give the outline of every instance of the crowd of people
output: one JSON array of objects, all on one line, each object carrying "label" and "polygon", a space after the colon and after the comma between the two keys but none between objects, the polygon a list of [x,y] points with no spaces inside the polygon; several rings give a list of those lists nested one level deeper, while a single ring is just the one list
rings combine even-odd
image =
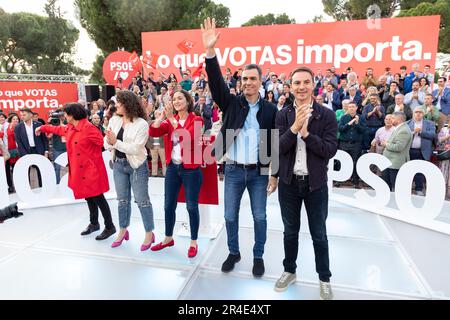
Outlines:
[{"label": "crowd of people", "polygon": [[[328,210],[327,165],[338,149],[349,152],[355,166],[350,182],[355,188],[363,187],[356,171],[356,163],[361,155],[370,152],[383,153],[393,164],[387,169],[379,173],[394,192],[397,172],[403,164],[411,160],[435,161],[434,154],[450,149],[450,87],[445,77],[439,77],[436,82],[430,66],[413,65],[410,71],[405,65],[395,74],[388,66],[382,75],[374,75],[372,67],[367,69],[364,75],[359,75],[349,67],[339,75],[334,67],[314,73],[310,68],[302,67],[292,71],[290,75],[278,74],[267,68],[265,75],[258,65],[248,65],[234,72],[229,67],[223,75],[213,49],[218,39],[213,21],[206,19],[201,29],[206,52],[206,73],[193,77],[190,70],[180,70],[180,81],[175,74],[156,76],[151,72],[146,80],[138,73],[128,88],[117,87],[115,96],[106,102],[101,100],[68,104],[47,121],[40,120],[32,110],[24,109],[18,114],[0,114],[0,138],[9,156],[5,163],[9,192],[15,192],[11,177],[15,164],[20,157],[29,154],[40,154],[53,159],[67,151],[70,165],[69,184],[76,198],[86,199],[90,212],[90,223],[81,235],[86,235],[99,230],[98,209],[102,211],[106,228],[97,239],[104,240],[116,233],[108,204],[103,195],[109,188],[101,153],[104,149],[111,151],[118,204],[120,230],[111,247],[116,248],[129,238],[132,193],[141,213],[145,234],[141,250],[160,251],[175,244],[173,233],[178,194],[182,185],[185,189],[192,237],[187,257],[194,258],[198,251],[197,239],[200,221],[198,205],[202,179],[201,160],[186,163],[185,156],[189,154],[194,158],[194,147],[204,135],[213,135],[223,142],[216,158],[220,164],[217,172],[225,178],[225,216],[229,254],[222,266],[222,272],[230,272],[241,259],[238,240],[240,200],[246,188],[249,192],[255,227],[253,276],[260,277],[265,273],[263,257],[267,231],[266,198],[279,187],[279,200],[284,226],[284,272],[275,285],[275,291],[284,291],[296,278],[300,208],[305,202],[316,258],[316,268],[320,281],[320,294],[323,299],[331,299],[329,260],[325,222]],[[162,176],[165,180],[165,238],[155,246],[153,208],[148,193],[148,176]],[[270,163],[262,163],[259,153],[261,148],[279,156],[280,169],[271,175],[259,174],[261,168],[270,169]],[[415,194],[424,195],[427,189],[424,176],[418,173],[414,179]],[[438,162],[449,188],[449,160]],[[279,150],[272,150],[273,129],[279,129]],[[190,141],[187,148],[178,130],[187,130]],[[232,140],[225,134],[228,129],[239,130]],[[57,183],[61,178],[61,167],[55,164]],[[200,135],[193,129],[196,125],[203,128]],[[260,130],[268,130],[268,135],[260,135]]]}]

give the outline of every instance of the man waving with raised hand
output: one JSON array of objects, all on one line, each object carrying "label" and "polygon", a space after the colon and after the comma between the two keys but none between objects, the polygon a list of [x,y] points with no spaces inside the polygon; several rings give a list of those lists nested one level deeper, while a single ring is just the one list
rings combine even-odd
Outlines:
[{"label": "man waving with raised hand", "polygon": [[[201,27],[203,42],[206,52],[206,68],[210,90],[213,98],[223,113],[223,125],[216,140],[215,155],[218,160],[226,152],[225,181],[225,216],[229,251],[229,255],[222,266],[222,272],[230,272],[241,258],[239,248],[238,236],[239,224],[238,226],[240,202],[245,189],[249,191],[252,213],[254,221],[255,243],[253,249],[254,260],[252,273],[256,277],[261,277],[265,270],[263,259],[264,249],[267,233],[266,209],[267,197],[277,189],[277,178],[269,176],[270,159],[275,159],[273,153],[278,152],[277,148],[272,148],[272,140],[274,136],[275,120],[277,109],[273,104],[261,99],[259,92],[262,82],[262,70],[257,64],[250,64],[243,67],[242,78],[242,86],[243,94],[239,96],[232,95],[223,78],[214,48],[220,36],[220,32],[216,32],[214,19],[207,18]],[[275,165],[272,160],[272,171],[276,171]]]}]

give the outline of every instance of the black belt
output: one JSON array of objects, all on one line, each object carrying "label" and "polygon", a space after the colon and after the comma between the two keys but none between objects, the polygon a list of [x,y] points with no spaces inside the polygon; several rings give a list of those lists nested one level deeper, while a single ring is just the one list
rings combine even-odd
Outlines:
[{"label": "black belt", "polygon": [[[231,163],[231,165],[234,165],[241,168],[246,169],[256,169],[258,166],[258,164],[245,164],[235,163]],[[225,164],[229,165],[229,163],[227,163]]]},{"label": "black belt", "polygon": [[309,176],[310,175],[295,175],[294,173],[293,177],[297,180],[307,180]]}]

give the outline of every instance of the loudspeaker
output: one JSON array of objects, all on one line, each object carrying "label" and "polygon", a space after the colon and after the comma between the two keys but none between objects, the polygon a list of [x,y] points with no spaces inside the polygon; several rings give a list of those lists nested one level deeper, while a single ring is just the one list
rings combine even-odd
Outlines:
[{"label": "loudspeaker", "polygon": [[102,99],[106,102],[111,99],[111,97],[115,96],[115,86],[111,85],[103,85],[102,88]]},{"label": "loudspeaker", "polygon": [[86,102],[90,103],[91,102],[100,99],[100,95],[99,86],[97,85],[93,85],[87,84],[89,85],[85,85],[86,97]]}]

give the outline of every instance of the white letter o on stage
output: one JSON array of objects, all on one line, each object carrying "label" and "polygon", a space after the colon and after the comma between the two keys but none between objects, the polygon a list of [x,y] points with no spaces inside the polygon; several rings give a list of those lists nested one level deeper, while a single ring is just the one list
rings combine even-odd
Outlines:
[{"label": "white letter o on stage", "polygon": [[[15,166],[13,177],[14,184],[18,196],[22,201],[31,205],[37,205],[45,203],[53,197],[56,190],[56,177],[53,164],[48,159],[41,155],[27,155],[20,158]],[[42,182],[42,187],[40,191],[36,192],[32,191],[28,177],[28,170],[31,165],[37,166],[41,174]]]}]

